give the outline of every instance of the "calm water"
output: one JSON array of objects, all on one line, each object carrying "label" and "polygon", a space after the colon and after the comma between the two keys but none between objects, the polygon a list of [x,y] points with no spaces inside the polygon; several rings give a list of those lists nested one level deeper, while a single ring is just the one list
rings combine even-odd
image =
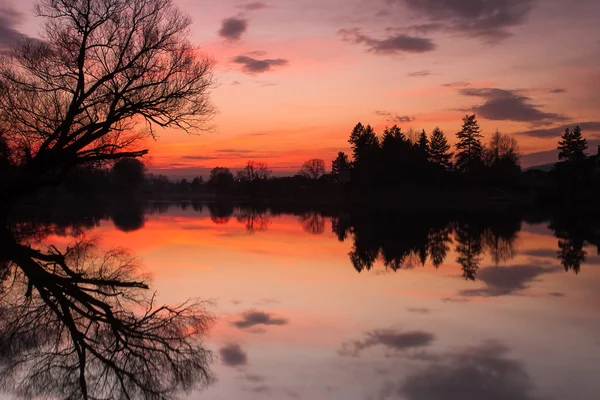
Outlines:
[{"label": "calm water", "polygon": [[597,368],[600,357],[600,260],[597,247],[598,229],[561,222],[530,223],[500,218],[494,221],[431,218],[427,221],[384,215],[357,216],[307,213],[273,215],[229,206],[183,205],[161,205],[142,217],[133,211],[124,218],[108,218],[89,223],[90,229],[57,229],[42,241],[60,248],[82,235],[97,237],[102,248],[126,247],[140,259],[157,293],[157,303],[175,304],[196,297],[214,300],[212,311],[219,317],[205,343],[220,357],[212,367],[218,381],[205,390],[188,395],[191,399],[395,399],[418,400],[457,399],[526,400],[599,399],[600,389]]}]

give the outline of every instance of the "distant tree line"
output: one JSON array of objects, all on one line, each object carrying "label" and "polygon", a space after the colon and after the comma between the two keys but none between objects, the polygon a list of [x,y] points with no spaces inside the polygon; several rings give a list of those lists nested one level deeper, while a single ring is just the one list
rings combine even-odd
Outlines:
[{"label": "distant tree line", "polygon": [[517,141],[511,136],[497,132],[493,134],[488,143],[484,144],[479,125],[474,114],[463,117],[463,124],[460,131],[456,133],[457,140],[454,153],[444,132],[437,126],[429,135],[423,130],[417,135],[408,135],[395,125],[378,135],[370,125],[357,124],[352,131],[348,140],[352,150],[352,160],[342,151],[332,163],[332,175],[335,182],[347,183],[351,182],[360,186],[369,185],[395,185],[407,183],[431,184],[440,182],[452,175],[470,179],[498,183],[505,183],[514,181],[521,171],[519,162],[520,154]]}]

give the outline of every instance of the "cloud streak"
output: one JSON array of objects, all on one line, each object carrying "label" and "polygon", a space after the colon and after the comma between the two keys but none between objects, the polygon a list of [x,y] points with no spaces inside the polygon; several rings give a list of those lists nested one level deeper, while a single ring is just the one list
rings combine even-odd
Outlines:
[{"label": "cloud streak", "polygon": [[501,344],[490,341],[476,347],[468,348],[456,353],[445,355],[440,362],[432,363],[424,369],[410,375],[394,389],[397,395],[408,400],[437,400],[450,399],[473,400],[485,399],[490,400],[534,400],[532,379],[526,371],[522,363],[507,358],[508,348]]},{"label": "cloud streak", "polygon": [[282,58],[270,59],[260,59],[244,55],[241,55],[234,58],[233,62],[242,66],[242,71],[246,73],[251,75],[264,73],[271,71],[275,68],[285,66],[289,64],[288,60]]},{"label": "cloud streak", "polygon": [[272,326],[280,326],[288,324],[289,321],[286,319],[281,317],[277,317],[269,313],[264,312],[260,311],[250,310],[242,314],[242,319],[233,322],[233,325],[240,329],[250,328],[261,325]]},{"label": "cloud streak", "polygon": [[411,36],[404,34],[396,34],[383,39],[377,39],[364,34],[357,28],[353,29],[343,29],[337,32],[344,41],[354,44],[366,45],[368,51],[377,54],[385,55],[407,53],[425,53],[435,50],[436,46],[432,40],[427,38]]},{"label": "cloud streak", "polygon": [[14,44],[21,39],[25,37],[23,34],[16,29],[16,25],[20,22],[22,15],[18,12],[9,8],[0,8],[0,49],[7,48]]},{"label": "cloud streak", "polygon": [[417,118],[406,115],[395,114],[395,113],[384,111],[377,111],[373,112],[378,116],[383,117],[389,122],[398,123],[407,123],[415,121],[415,119]]},{"label": "cloud streak", "polygon": [[395,3],[404,4],[420,16],[425,18],[431,23],[421,26],[425,30],[443,30],[455,32],[482,39],[487,42],[497,43],[512,35],[510,29],[525,23],[535,4],[535,0],[496,0],[492,1],[486,0],[387,0],[388,3]]},{"label": "cloud streak", "polygon": [[484,103],[478,106],[473,106],[473,110],[482,117],[491,120],[500,120],[521,122],[525,122],[534,125],[541,125],[564,121],[569,118],[561,114],[545,112],[539,109],[539,105],[533,104],[530,98],[515,90],[509,90],[494,88],[464,88],[459,90],[460,95],[471,97],[478,97],[484,99]]},{"label": "cloud streak", "polygon": [[374,330],[366,333],[365,339],[348,342],[342,344],[342,348],[338,353],[343,356],[359,356],[362,351],[371,347],[382,346],[389,350],[398,351],[402,351],[414,348],[420,348],[428,346],[435,340],[435,336],[431,333],[422,331],[412,331],[404,332],[393,330]]},{"label": "cloud streak", "polygon": [[578,125],[579,125],[585,135],[585,133],[590,131],[596,133],[600,132],[600,121],[591,121],[587,122],[577,123],[572,124],[556,126],[550,128],[536,129],[520,132],[518,133],[522,135],[539,138],[557,138],[562,135],[567,128],[573,128]]},{"label": "cloud streak", "polygon": [[476,276],[485,284],[485,288],[464,290],[460,295],[469,296],[475,296],[492,297],[510,295],[529,288],[529,284],[536,281],[539,276],[549,273],[556,272],[557,268],[548,268],[532,265],[524,265],[520,266],[515,266],[499,268],[497,267],[489,267],[481,269]]}]

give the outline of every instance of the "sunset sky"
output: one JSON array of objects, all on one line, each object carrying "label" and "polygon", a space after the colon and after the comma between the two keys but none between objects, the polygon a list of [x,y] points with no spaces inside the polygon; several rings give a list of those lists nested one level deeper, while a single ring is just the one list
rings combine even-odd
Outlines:
[{"label": "sunset sky", "polygon": [[[453,143],[464,113],[476,112],[485,136],[498,130],[517,135],[523,154],[541,153],[524,157],[523,166],[555,161],[555,154],[542,152],[554,149],[563,127],[580,123],[591,145],[588,152],[595,153],[600,133],[600,0],[278,0],[252,1],[222,0],[174,1],[193,18],[192,41],[217,62],[215,74],[218,84],[211,96],[218,111],[212,131],[195,137],[173,131],[163,131],[157,141],[148,143],[151,149],[148,162],[152,170],[178,169],[179,173],[205,173],[216,165],[240,168],[248,159],[263,161],[280,173],[294,173],[305,159],[316,157],[325,159],[328,165],[339,150],[348,151],[347,136],[356,122],[371,123],[378,132],[394,124],[410,129],[431,131],[438,124]],[[40,24],[32,14],[33,0],[0,0],[0,45],[6,45],[23,33],[36,37]]]}]

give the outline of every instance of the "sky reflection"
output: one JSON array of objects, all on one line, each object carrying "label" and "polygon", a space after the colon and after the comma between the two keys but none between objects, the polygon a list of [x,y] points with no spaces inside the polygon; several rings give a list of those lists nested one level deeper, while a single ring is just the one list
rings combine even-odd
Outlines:
[{"label": "sky reflection", "polygon": [[[589,257],[578,274],[566,272],[557,256],[558,240],[546,226],[524,224],[511,243],[511,256],[499,259],[493,251],[482,251],[475,281],[465,280],[456,249],[457,235],[451,232],[445,261],[436,268],[431,256],[422,264],[417,253],[411,253],[400,270],[389,269],[383,256],[375,260],[372,269],[356,272],[349,256],[355,244],[350,237],[341,243],[330,218],[309,216],[233,214],[227,221],[211,216],[210,209],[170,207],[167,213],[147,215],[142,229],[124,233],[111,222],[103,220],[93,232],[105,247],[127,246],[139,257],[152,277],[161,302],[176,303],[195,296],[214,300],[218,321],[208,340],[221,361],[214,368],[219,381],[204,392],[189,394],[191,399],[374,399],[434,400],[439,399],[546,400],[570,398],[593,399],[600,395],[595,369],[600,352],[600,295],[597,290],[600,279],[600,270],[595,247],[585,247]],[[67,243],[67,238],[56,236],[49,240]],[[250,221],[259,221],[257,230]]]}]

